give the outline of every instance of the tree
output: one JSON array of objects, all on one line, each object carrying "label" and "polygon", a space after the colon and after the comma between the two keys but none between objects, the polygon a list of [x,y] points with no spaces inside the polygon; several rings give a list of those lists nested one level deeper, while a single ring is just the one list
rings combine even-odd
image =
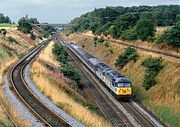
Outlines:
[{"label": "tree", "polygon": [[63,71],[63,74],[72,80],[76,81],[77,82],[81,79],[79,74],[72,65],[68,64],[63,64],[60,69],[61,71],[62,73]]},{"label": "tree", "polygon": [[170,45],[176,46],[180,46],[180,21],[178,22],[177,22],[175,26],[168,30],[160,37],[158,41],[161,42],[165,42]]},{"label": "tree", "polygon": [[131,13],[126,13],[128,14],[125,14],[121,16],[116,20],[112,31],[112,35],[115,37],[120,37],[124,31],[125,31],[133,27],[136,23],[138,19],[136,16]]},{"label": "tree", "polygon": [[24,17],[22,18],[18,21],[18,29],[24,33],[29,34],[27,33],[31,33],[32,27],[32,26],[29,20]]},{"label": "tree", "polygon": [[0,13],[0,23],[11,23],[11,21],[9,17],[8,16],[4,16],[4,14]]},{"label": "tree", "polygon": [[118,60],[117,58],[116,61],[115,66],[118,67],[123,68],[128,62],[133,61],[135,62],[138,58],[139,56],[135,48],[131,47],[127,47],[129,48],[126,48],[124,52],[118,56]]},{"label": "tree", "polygon": [[39,24],[39,20],[38,22],[37,18],[30,18],[29,21],[31,24]]},{"label": "tree", "polygon": [[136,26],[135,30],[137,37],[138,38],[144,41],[145,40],[151,39],[154,35],[155,33],[155,26],[151,20],[147,19],[142,19],[138,21]]}]

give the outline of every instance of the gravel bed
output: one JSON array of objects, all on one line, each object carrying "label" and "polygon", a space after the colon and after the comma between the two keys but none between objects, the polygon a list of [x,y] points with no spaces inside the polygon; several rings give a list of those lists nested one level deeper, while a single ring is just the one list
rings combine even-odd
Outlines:
[{"label": "gravel bed", "polygon": [[20,120],[24,120],[29,122],[31,124],[26,126],[40,127],[43,127],[42,123],[38,122],[38,121],[29,111],[23,104],[23,103],[18,100],[17,98],[12,92],[9,87],[9,83],[8,78],[6,73],[5,76],[3,78],[3,85],[2,87],[5,94],[5,95],[10,103],[12,107],[13,106],[14,107],[16,112],[18,113],[19,119]]},{"label": "gravel bed", "polygon": [[75,127],[84,127],[84,125],[71,116],[61,109],[59,108],[50,100],[44,95],[40,92],[34,83],[31,78],[30,73],[31,64],[30,64],[28,65],[27,65],[24,72],[24,76],[25,80],[27,83],[29,87],[38,98],[51,109],[64,119],[64,120],[72,126]]}]

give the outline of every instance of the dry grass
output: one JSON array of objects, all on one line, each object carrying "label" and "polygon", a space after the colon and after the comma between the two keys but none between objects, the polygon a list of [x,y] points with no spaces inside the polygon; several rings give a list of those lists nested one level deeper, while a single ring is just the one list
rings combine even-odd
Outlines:
[{"label": "dry grass", "polygon": [[71,97],[69,95],[59,88],[59,85],[66,85],[62,77],[57,80],[58,81],[52,80],[54,78],[47,77],[48,70],[40,63],[38,62],[41,61],[51,61],[51,63],[55,65],[52,66],[56,66],[58,65],[57,61],[54,60],[52,56],[53,56],[51,52],[53,43],[51,43],[41,54],[38,58],[33,64],[32,68],[31,73],[33,77],[33,80],[37,85],[40,90],[54,102],[58,105],[64,110],[83,123],[88,126],[99,127],[107,127],[111,126],[110,123],[105,120],[96,114],[97,113],[92,112],[85,107],[78,103]]},{"label": "dry grass", "polygon": [[[7,69],[10,65],[15,63],[19,58],[18,57],[25,53],[40,42],[39,40],[32,41],[28,36],[16,30],[18,29],[15,28],[11,28],[13,29],[7,29],[7,33],[6,36],[0,35],[0,37],[2,41],[0,43],[0,87],[2,84],[2,80],[3,72],[7,70]],[[2,101],[3,99],[3,104],[6,109],[9,113],[10,114],[17,114],[13,108],[7,101],[7,100],[3,95],[2,91],[0,91],[1,97]],[[2,119],[8,121],[5,115],[3,114],[5,114],[1,107],[0,108],[0,119]],[[11,43],[7,41],[9,36],[13,37],[17,42],[15,42]],[[19,122],[20,122],[20,124],[22,119],[16,119],[17,124]]]},{"label": "dry grass", "polygon": [[[141,50],[137,50],[139,55],[140,55],[140,59],[136,62],[130,62],[122,69],[118,71],[123,74],[129,78],[132,82],[135,91],[134,92],[137,96],[142,102],[144,104],[150,109],[152,110],[153,106],[166,106],[172,108],[172,110],[176,112],[176,113],[180,113],[180,92],[178,92],[180,87],[178,80],[180,80],[180,61],[175,60],[168,57],[161,56],[164,60],[164,64],[165,66],[164,68],[157,77],[157,82],[156,86],[147,91],[142,87],[142,85],[144,77],[144,69],[141,65],[141,62],[146,58],[150,56],[153,57],[161,57],[158,54],[146,52]],[[80,46],[84,45],[85,47],[84,49],[93,55],[102,60],[115,69],[116,69],[114,66],[115,60],[118,56],[118,55],[122,53],[125,47],[126,46],[115,43],[109,42],[110,44],[113,48],[114,53],[112,54],[108,53],[108,52],[107,48],[103,47],[104,46],[98,45],[95,49],[92,37],[83,36],[78,34],[73,34],[66,38],[70,41],[75,42]],[[151,44],[145,43],[145,47],[146,46],[150,45],[150,47],[154,44]],[[144,47],[144,42],[143,45]]]},{"label": "dry grass", "polygon": [[[1,88],[0,93],[0,100],[6,109],[5,109],[7,112],[11,117],[16,124],[17,126],[22,127],[30,127],[31,125],[32,124],[22,118],[20,115],[20,113],[16,111],[12,105],[8,102],[6,96],[5,96],[3,91],[2,90]],[[5,115],[3,115],[4,113],[0,115],[3,117],[0,117],[2,121],[3,120],[7,121],[7,119]],[[4,111],[4,110],[1,109],[1,111],[5,112]]]},{"label": "dry grass", "polygon": [[158,36],[163,34],[168,28],[169,27],[156,27],[156,31],[155,35]]}]

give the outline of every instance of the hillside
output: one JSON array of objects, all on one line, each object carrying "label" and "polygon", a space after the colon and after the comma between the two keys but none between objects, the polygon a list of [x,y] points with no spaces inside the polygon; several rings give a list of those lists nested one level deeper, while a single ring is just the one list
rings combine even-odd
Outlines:
[{"label": "hillside", "polygon": [[[143,6],[121,7],[122,6],[114,7],[110,7],[95,9],[94,11],[84,14],[79,17],[78,17],[71,21],[71,24],[74,24],[71,29],[71,33],[76,32],[92,31],[94,35],[95,34],[98,35],[111,36],[118,39],[129,40],[139,40],[157,43],[163,43],[167,44],[171,46],[175,46],[179,47],[180,45],[180,40],[176,37],[180,37],[180,33],[178,32],[180,29],[180,6],[178,5],[161,5],[157,6]],[[165,32],[160,31],[156,31],[156,27],[165,27],[169,28],[164,31]]]},{"label": "hillside", "polygon": [[[180,93],[179,95],[180,87],[180,61],[175,59],[172,59],[168,57],[159,55],[155,53],[148,52],[141,50],[137,50],[138,56],[139,54],[139,59],[135,62],[130,62],[121,69],[120,69],[114,66],[115,62],[119,55],[123,53],[123,52],[127,46],[123,45],[113,42],[109,41],[105,41],[101,43],[97,43],[95,47],[94,37],[90,34],[92,36],[84,36],[88,34],[87,33],[82,35],[82,34],[75,33],[73,34],[68,35],[70,36],[63,35],[64,38],[70,41],[77,43],[80,47],[84,47],[84,50],[88,51],[91,54],[100,59],[112,67],[120,73],[126,76],[132,81],[133,87],[133,93],[135,98],[141,103],[154,113],[163,121],[170,126],[175,127],[180,126]],[[145,90],[142,85],[143,85],[143,81],[145,76],[145,69],[141,64],[143,60],[149,57],[154,57],[152,58],[162,57],[164,67],[156,77],[156,85],[148,90]],[[139,41],[138,45],[144,47],[153,46],[153,45],[154,44],[144,43],[140,43]],[[156,45],[154,45],[154,47],[159,47]],[[108,43],[108,47],[106,43]]]},{"label": "hillside", "polygon": [[[42,42],[40,39],[32,40],[29,35],[22,33],[19,31],[14,26],[12,27],[8,25],[8,27],[6,30],[7,33],[5,35],[2,33],[0,33],[0,86],[2,86],[2,82],[3,76],[4,71],[6,71],[8,67],[16,62],[24,55],[30,50],[41,42]],[[13,116],[13,118],[22,123],[24,122],[22,120],[21,122],[18,115],[15,111],[14,113],[13,107],[11,107],[6,100],[2,91],[2,88],[0,91],[0,126],[8,126],[9,124],[6,114],[5,114],[1,104],[3,103],[3,104],[6,108],[7,112]],[[1,31],[4,31],[4,24],[1,28],[0,26]]]}]

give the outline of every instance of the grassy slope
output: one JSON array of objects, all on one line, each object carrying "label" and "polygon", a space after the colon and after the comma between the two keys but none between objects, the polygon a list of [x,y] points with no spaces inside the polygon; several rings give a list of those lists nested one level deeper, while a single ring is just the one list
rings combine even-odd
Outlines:
[{"label": "grassy slope", "polygon": [[0,29],[8,29],[16,27],[16,25],[15,24],[11,24],[1,23],[0,25]]},{"label": "grassy slope", "polygon": [[[75,100],[76,97],[84,99],[77,93],[73,94],[73,96],[71,96],[67,93],[66,93],[65,89],[62,89],[62,86],[65,86],[67,90],[68,89],[74,91],[70,86],[69,88],[69,83],[67,82],[66,81],[64,76],[60,73],[56,71],[50,70],[49,71],[48,67],[56,69],[58,69],[59,65],[57,61],[54,58],[52,52],[53,43],[51,43],[40,55],[37,59],[33,64],[31,71],[31,73],[33,80],[41,91],[60,107],[64,110],[83,123],[88,126],[98,127],[102,126],[103,127],[109,127],[110,125],[106,120],[88,109],[80,103]],[[48,64],[48,66],[45,66],[41,63]]]},{"label": "grassy slope", "polygon": [[[160,118],[168,124],[175,127],[180,125],[180,71],[180,61],[174,60],[167,57],[163,57],[164,61],[165,67],[160,73],[157,77],[157,81],[158,81],[155,87],[151,88],[149,91],[145,91],[142,86],[144,75],[145,69],[141,66],[141,62],[146,58],[150,56],[155,57],[159,57],[159,55],[157,54],[147,52],[139,50],[138,51],[139,56],[140,54],[140,59],[136,62],[135,63],[131,62],[125,66],[122,70],[118,70],[118,71],[126,76],[132,81],[134,90],[134,93],[138,99],[139,100],[149,109],[156,113]],[[85,48],[84,49],[98,58],[102,60],[106,63],[112,67],[117,70],[114,65],[115,61],[115,60],[118,56],[118,55],[122,53],[125,47],[125,46],[114,43],[108,42],[110,43],[110,47],[108,48],[103,45],[99,45],[99,43],[95,48],[94,46],[93,37],[91,37],[83,36],[78,34],[74,34],[72,35],[71,35],[67,38],[64,36],[67,39],[71,41],[78,42],[76,43],[80,46],[85,46]],[[113,54],[109,51],[113,49]],[[170,114],[168,115],[163,115],[165,114]]]},{"label": "grassy slope", "polygon": [[[4,36],[0,34],[0,87],[2,84],[2,80],[3,72],[12,64],[16,62],[19,58],[21,56],[40,42],[39,40],[32,41],[29,36],[26,35],[16,30],[16,28],[10,28],[12,29],[7,29],[7,33],[6,36]],[[5,126],[4,121],[7,121],[6,115],[5,115],[3,110],[0,105],[0,125],[1,127],[1,124]],[[15,113],[10,105],[4,101],[7,108],[5,109],[13,111],[10,113],[18,114],[16,113]],[[16,41],[16,42],[11,43],[7,41],[9,36],[13,37]],[[6,100],[3,94],[2,90],[0,90],[0,93],[1,101]],[[3,123],[1,123],[2,120]]]}]

